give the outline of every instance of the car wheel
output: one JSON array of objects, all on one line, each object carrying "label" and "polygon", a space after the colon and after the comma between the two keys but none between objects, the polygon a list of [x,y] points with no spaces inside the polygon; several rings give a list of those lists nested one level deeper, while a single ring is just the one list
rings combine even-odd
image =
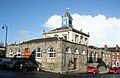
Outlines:
[{"label": "car wheel", "polygon": [[34,68],[34,71],[37,71],[37,68]]},{"label": "car wheel", "polygon": [[23,68],[23,71],[26,72],[28,70],[25,68]]},{"label": "car wheel", "polygon": [[40,72],[40,68],[39,67],[36,68],[38,72],[39,70]]}]

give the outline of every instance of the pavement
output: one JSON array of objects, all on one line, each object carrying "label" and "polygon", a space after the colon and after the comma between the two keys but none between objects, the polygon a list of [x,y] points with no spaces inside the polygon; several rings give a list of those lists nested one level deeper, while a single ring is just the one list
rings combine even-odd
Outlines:
[{"label": "pavement", "polygon": [[108,70],[104,71],[99,72],[99,74],[103,74],[108,73]]}]

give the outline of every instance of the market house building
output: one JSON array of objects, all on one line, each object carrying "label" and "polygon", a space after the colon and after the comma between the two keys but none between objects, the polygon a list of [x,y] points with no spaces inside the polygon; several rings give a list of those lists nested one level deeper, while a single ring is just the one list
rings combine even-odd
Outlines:
[{"label": "market house building", "polygon": [[[70,14],[69,14],[67,10],[63,17],[62,18],[62,27],[58,28],[55,29],[48,32],[44,32],[43,34],[44,38],[36,39],[32,40],[17,44],[13,44],[8,46],[7,49],[6,57],[11,57],[12,59],[15,55],[18,58],[22,58],[24,57],[26,53],[24,52],[28,52],[28,54],[34,54],[35,52],[35,60],[41,63],[42,65],[42,70],[59,73],[76,72],[84,72],[86,71],[86,67],[92,65],[96,65],[96,66],[100,64],[101,62],[107,65],[111,64],[110,61],[110,52],[108,51],[103,50],[96,47],[92,46],[89,45],[89,34],[87,34],[81,31],[74,29],[72,24],[72,20],[73,20]],[[105,57],[103,56],[105,53]],[[105,65],[101,65],[99,66],[103,66]]]}]

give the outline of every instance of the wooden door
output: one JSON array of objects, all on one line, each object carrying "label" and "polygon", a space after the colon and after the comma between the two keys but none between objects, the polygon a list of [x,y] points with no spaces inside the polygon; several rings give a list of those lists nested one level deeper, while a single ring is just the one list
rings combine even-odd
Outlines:
[{"label": "wooden door", "polygon": [[74,69],[78,68],[77,67],[77,58],[74,58]]}]

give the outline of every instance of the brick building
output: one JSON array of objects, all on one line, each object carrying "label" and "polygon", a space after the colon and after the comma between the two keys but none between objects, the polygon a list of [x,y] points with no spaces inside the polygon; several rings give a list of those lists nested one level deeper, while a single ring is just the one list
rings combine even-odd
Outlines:
[{"label": "brick building", "polygon": [[111,52],[111,66],[114,67],[120,67],[120,48],[117,44],[116,47],[107,47],[107,45],[105,45],[104,48],[104,50],[106,50]]}]

